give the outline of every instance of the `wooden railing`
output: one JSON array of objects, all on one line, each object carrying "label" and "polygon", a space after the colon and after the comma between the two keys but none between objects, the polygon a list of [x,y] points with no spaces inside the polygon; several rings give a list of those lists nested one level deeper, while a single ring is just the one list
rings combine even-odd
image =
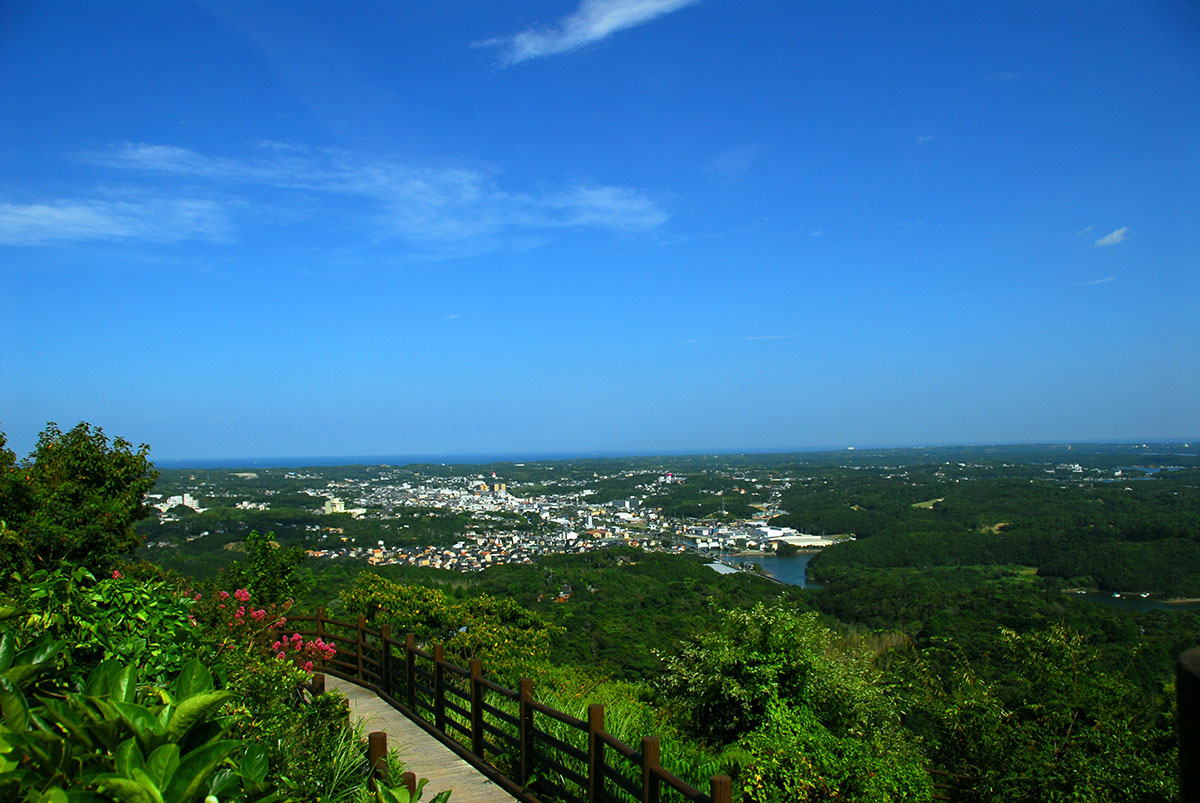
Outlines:
[{"label": "wooden railing", "polygon": [[289,624],[312,623],[311,630],[296,629],[304,638],[318,637],[337,648],[337,654],[326,663],[323,671],[370,689],[515,797],[531,803],[541,803],[541,796],[571,803],[668,803],[676,800],[703,803],[732,803],[731,779],[726,775],[713,775],[707,795],[662,766],[658,736],[644,737],[636,750],[605,730],[603,705],[590,704],[585,721],[540,703],[534,698],[532,679],[522,678],[515,690],[485,678],[480,660],[472,658],[467,669],[445,660],[442,644],[434,644],[429,651],[417,646],[414,634],[405,634],[402,641],[393,638],[387,624],[376,630],[368,627],[362,615],[353,623],[330,620],[320,608],[315,616],[289,616]]}]

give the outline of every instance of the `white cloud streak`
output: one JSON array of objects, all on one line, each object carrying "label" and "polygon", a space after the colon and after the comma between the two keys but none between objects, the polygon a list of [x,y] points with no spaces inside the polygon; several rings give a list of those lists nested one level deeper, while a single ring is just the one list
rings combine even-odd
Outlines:
[{"label": "white cloud streak", "polygon": [[620,31],[647,23],[656,18],[695,4],[699,0],[583,0],[574,12],[562,18],[554,26],[543,28],[531,28],[510,36],[496,38],[474,43],[476,47],[501,47],[501,64],[508,66],[536,58],[569,52],[605,39]]},{"label": "white cloud streak", "polygon": [[[510,240],[552,230],[587,228],[639,233],[661,225],[668,217],[658,204],[640,191],[627,187],[579,182],[550,191],[520,192],[504,189],[492,172],[471,168],[418,166],[393,157],[367,160],[342,152],[266,143],[256,157],[240,159],[211,156],[179,147],[150,144],[127,144],[106,152],[89,154],[88,160],[127,172],[163,175],[201,185],[206,191],[252,199],[263,193],[289,191],[303,195],[306,200],[295,207],[313,207],[328,217],[349,203],[354,207],[352,226],[367,223],[374,238],[396,237],[424,246],[436,246],[443,252],[469,253],[495,246],[482,242],[508,236]],[[267,194],[267,205],[278,204],[278,198]]]},{"label": "white cloud streak", "polygon": [[1115,245],[1124,241],[1129,230],[1129,227],[1122,227],[1096,240],[1094,245],[1099,247]]},{"label": "white cloud streak", "polygon": [[1116,280],[1116,276],[1110,276],[1099,279],[1091,280],[1076,283],[1077,287],[1095,286],[1112,282]]},{"label": "white cloud streak", "polygon": [[230,222],[222,205],[211,200],[150,198],[141,200],[123,201],[84,199],[56,200],[48,203],[0,204],[0,245],[29,246],[76,241],[133,240],[168,243],[190,240],[224,241],[228,236]]}]

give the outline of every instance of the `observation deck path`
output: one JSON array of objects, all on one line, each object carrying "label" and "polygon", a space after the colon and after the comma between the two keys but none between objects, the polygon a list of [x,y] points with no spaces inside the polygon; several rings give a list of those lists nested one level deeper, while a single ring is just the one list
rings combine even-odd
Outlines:
[{"label": "observation deck path", "polygon": [[397,749],[408,770],[416,774],[418,778],[429,778],[421,798],[428,800],[444,789],[452,789],[451,803],[513,803],[513,797],[374,693],[364,688],[331,675],[325,675],[326,690],[337,690],[346,696],[350,704],[352,716],[361,721],[365,732],[384,731],[388,736],[388,749]]}]

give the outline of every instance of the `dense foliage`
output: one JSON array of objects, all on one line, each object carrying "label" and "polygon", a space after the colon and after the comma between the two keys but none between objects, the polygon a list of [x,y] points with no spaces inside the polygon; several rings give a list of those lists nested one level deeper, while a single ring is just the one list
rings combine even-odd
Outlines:
[{"label": "dense foliage", "polygon": [[108,439],[101,429],[82,423],[64,433],[52,423],[40,435],[33,453],[19,463],[0,434],[0,521],[4,521],[0,555],[0,585],[15,571],[28,572],[36,568],[52,568],[65,560],[98,571],[106,571],[116,557],[132,552],[141,541],[134,531],[134,522],[145,515],[144,496],[153,486],[157,475],[148,459],[149,446],[136,447],[122,438]]}]

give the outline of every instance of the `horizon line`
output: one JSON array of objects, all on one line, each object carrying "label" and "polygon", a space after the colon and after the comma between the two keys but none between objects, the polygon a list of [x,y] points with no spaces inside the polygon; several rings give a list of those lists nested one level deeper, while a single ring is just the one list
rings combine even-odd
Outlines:
[{"label": "horizon line", "polygon": [[1158,438],[1148,439],[1074,440],[909,444],[903,445],[863,445],[784,448],[656,450],[636,451],[603,450],[548,452],[477,452],[334,455],[286,455],[282,456],[165,458],[151,461],[158,467],[173,469],[197,468],[204,469],[257,467],[266,468],[287,468],[381,465],[405,466],[435,463],[445,465],[485,465],[524,462],[559,462],[571,460],[671,457],[722,457],[746,455],[791,455],[963,448],[1069,447],[1104,446],[1163,446],[1178,445],[1190,449],[1193,442],[1200,442],[1200,438]]}]

